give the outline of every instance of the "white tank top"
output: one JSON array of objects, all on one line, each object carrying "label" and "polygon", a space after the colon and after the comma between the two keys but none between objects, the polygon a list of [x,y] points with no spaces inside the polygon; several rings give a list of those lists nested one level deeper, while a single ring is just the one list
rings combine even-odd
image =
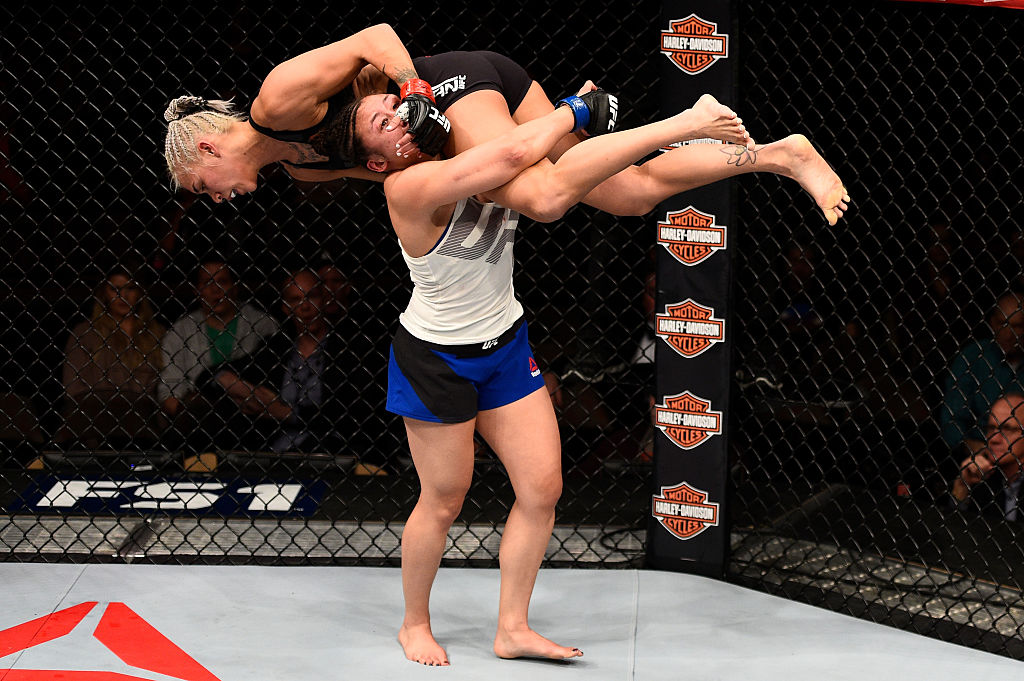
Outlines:
[{"label": "white tank top", "polygon": [[499,336],[524,314],[522,306],[515,297],[512,278],[513,266],[513,245],[519,214],[493,203],[482,203],[473,198],[459,201],[444,233],[428,254],[413,258],[402,249],[414,286],[409,305],[400,316],[400,322],[413,336],[429,342],[450,345],[481,343]]}]

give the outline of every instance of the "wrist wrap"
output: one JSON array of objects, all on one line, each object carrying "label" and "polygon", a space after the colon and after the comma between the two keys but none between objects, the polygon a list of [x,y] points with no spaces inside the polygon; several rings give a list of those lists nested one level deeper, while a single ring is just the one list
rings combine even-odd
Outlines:
[{"label": "wrist wrap", "polygon": [[576,132],[587,127],[590,121],[590,114],[589,109],[584,101],[578,96],[573,95],[559,100],[556,106],[568,106],[573,114],[575,123],[573,132]]},{"label": "wrist wrap", "polygon": [[420,94],[429,98],[431,102],[435,101],[431,86],[424,80],[417,78],[413,78],[406,81],[400,88],[400,99],[405,99],[411,94]]}]

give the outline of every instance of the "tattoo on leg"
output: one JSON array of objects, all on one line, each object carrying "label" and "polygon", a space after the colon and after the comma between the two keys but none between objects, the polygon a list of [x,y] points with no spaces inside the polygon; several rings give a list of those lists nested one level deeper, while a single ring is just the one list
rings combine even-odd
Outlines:
[{"label": "tattoo on leg", "polygon": [[748,149],[743,145],[738,145],[724,146],[719,150],[727,156],[727,164],[734,165],[738,167],[748,164],[752,165],[756,164],[757,156],[757,151]]}]

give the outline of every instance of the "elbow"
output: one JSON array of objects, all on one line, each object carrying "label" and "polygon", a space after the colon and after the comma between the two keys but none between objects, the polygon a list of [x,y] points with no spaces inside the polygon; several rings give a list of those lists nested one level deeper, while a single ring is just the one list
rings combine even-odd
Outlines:
[{"label": "elbow", "polygon": [[504,144],[499,155],[501,164],[507,168],[511,179],[531,166],[534,160],[527,152],[525,145],[519,142],[508,142]]}]

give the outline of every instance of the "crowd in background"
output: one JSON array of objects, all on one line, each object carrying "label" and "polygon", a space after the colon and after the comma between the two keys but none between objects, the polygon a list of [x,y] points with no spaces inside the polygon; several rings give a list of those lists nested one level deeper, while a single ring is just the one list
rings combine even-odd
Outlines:
[{"label": "crowd in background", "polygon": [[[1023,445],[1006,430],[1023,431],[1015,417],[1024,391],[1024,296],[1011,280],[1006,290],[971,294],[953,260],[961,245],[947,222],[935,220],[919,233],[916,269],[888,299],[875,299],[842,319],[818,241],[795,239],[779,244],[777,278],[757,288],[766,298],[738,302],[737,315],[756,307],[759,317],[741,319],[737,390],[757,418],[740,425],[732,437],[737,466],[777,467],[780,481],[816,473],[900,493],[925,487],[961,507],[973,506],[1016,519]],[[386,472],[397,423],[382,411],[387,349],[396,311],[366,306],[353,315],[351,277],[328,257],[260,269],[263,305],[251,299],[228,257],[212,254],[196,258],[189,277],[193,300],[174,300],[182,313],[163,317],[157,310],[176,307],[150,298],[137,275],[152,265],[114,268],[102,279],[81,319],[64,320],[65,337],[53,339],[62,347],[60,419],[47,437],[33,430],[36,443],[66,449],[113,448],[163,448],[193,454],[213,451],[356,452],[361,470]],[[655,277],[650,253],[633,280],[631,330],[619,334],[614,349],[596,360],[551,337],[563,332],[539,314],[533,340],[561,426],[566,471],[587,476],[612,461],[650,463],[656,430],[652,427]],[[990,304],[982,324],[969,324],[964,312]],[[4,395],[10,409],[28,411],[27,402],[11,391]],[[1011,244],[1011,255],[1024,247],[1020,239]]]},{"label": "crowd in background", "polygon": [[[946,220],[937,217],[909,239],[905,257],[845,276],[824,253],[828,241],[809,236],[778,239],[777,259],[766,272],[750,261],[739,275],[760,277],[737,304],[738,382],[741,396],[758,419],[739,427],[732,440],[737,465],[777,468],[781,481],[817,473],[891,490],[924,487],[960,506],[975,505],[1016,517],[1021,458],[990,443],[1006,428],[989,420],[1024,393],[1024,319],[1021,275],[1008,276],[1001,291],[983,273],[978,284],[963,276],[983,267],[980,257],[965,263],[963,240]],[[241,264],[263,293],[261,302],[252,299],[229,258],[216,253],[198,256],[185,268],[192,298],[164,290],[158,300],[145,293],[143,281],[168,271],[165,255],[179,246],[183,209],[169,218],[170,231],[157,236],[160,255],[149,263],[116,267],[106,271],[81,319],[60,319],[61,337],[50,339],[63,348],[59,420],[46,427],[22,417],[12,436],[60,449],[156,447],[192,453],[223,450],[282,452],[357,452],[368,470],[385,470],[390,448],[375,446],[399,426],[382,410],[387,344],[397,315],[394,271],[385,261],[358,265],[372,274],[365,294],[377,302],[349,315],[352,286],[347,268],[328,258],[281,260],[279,251],[314,254],[324,234],[289,234],[271,213],[234,235],[236,251],[251,255]],[[587,476],[613,460],[650,463],[656,431],[652,426],[655,279],[651,254],[631,257],[633,270],[615,301],[629,301],[623,329],[594,335],[612,309],[606,256],[617,225],[601,224],[601,238],[586,266],[576,268],[581,287],[595,323],[578,332],[565,330],[566,316],[551,313],[557,289],[531,301],[532,291],[552,284],[546,269],[524,290],[528,309],[536,311],[532,337],[561,426],[566,470]],[[340,198],[315,186],[301,186],[291,211],[323,210]],[[34,410],[26,392],[10,386],[3,396],[6,411],[24,417]],[[1024,238],[1011,238],[991,269],[1024,263]],[[869,285],[853,281],[869,274],[884,294],[852,299]],[[39,343],[40,339],[13,335],[4,344]],[[6,376],[22,363],[8,359]],[[368,240],[364,254],[380,250]],[[527,272],[536,259],[526,253]],[[4,184],[22,192],[15,179]]]},{"label": "crowd in background", "polygon": [[[782,485],[807,477],[848,483],[890,494],[927,496],[942,504],[1022,521],[1020,490],[1024,460],[1024,410],[1017,409],[1024,400],[1024,284],[1019,275],[1024,258],[1024,239],[1011,235],[983,253],[965,247],[969,240],[942,218],[934,218],[906,244],[906,253],[864,253],[873,245],[835,246],[836,258],[825,258],[824,241],[808,236],[782,243],[771,277],[763,271],[747,271],[739,276],[760,277],[754,292],[764,296],[740,301],[739,395],[754,416],[738,428],[733,446],[739,467],[769,466],[778,471],[774,483]],[[863,257],[866,268],[848,274],[844,260],[853,264]],[[986,255],[998,253],[1003,269],[988,266]]]}]

